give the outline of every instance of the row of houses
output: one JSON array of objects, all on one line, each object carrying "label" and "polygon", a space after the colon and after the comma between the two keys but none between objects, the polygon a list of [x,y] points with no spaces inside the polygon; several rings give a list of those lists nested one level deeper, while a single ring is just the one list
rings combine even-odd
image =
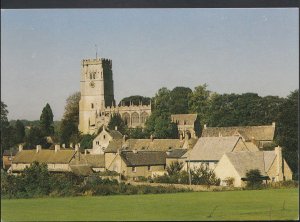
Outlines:
[{"label": "row of houses", "polygon": [[253,169],[259,169],[262,175],[272,181],[292,180],[292,172],[288,165],[282,156],[282,150],[280,146],[271,151],[263,151],[263,147],[273,142],[275,129],[275,124],[264,126],[218,127],[208,127],[204,126],[202,134],[200,138],[187,137],[178,139],[156,139],[152,137],[148,139],[128,139],[116,130],[108,130],[104,128],[94,140],[92,149],[85,150],[84,154],[80,152],[77,144],[74,149],[68,149],[55,145],[54,149],[43,149],[38,145],[35,150],[23,150],[21,145],[19,150],[12,161],[12,164],[9,170],[14,173],[18,173],[35,161],[47,164],[50,172],[72,172],[83,175],[88,175],[94,172],[109,171],[114,171],[128,178],[134,179],[140,177],[154,177],[166,173],[166,167],[175,161],[183,162],[183,170],[187,170],[196,168],[204,164],[210,169],[214,171],[217,177],[221,179],[221,185],[227,186],[228,178],[233,178],[235,187],[244,186],[247,171]]}]

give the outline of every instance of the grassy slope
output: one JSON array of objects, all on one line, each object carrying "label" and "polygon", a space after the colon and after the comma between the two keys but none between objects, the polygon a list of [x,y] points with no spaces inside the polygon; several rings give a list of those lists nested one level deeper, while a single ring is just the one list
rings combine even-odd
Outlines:
[{"label": "grassy slope", "polygon": [[[87,197],[59,198],[52,198],[9,200],[2,200],[1,207],[1,217],[4,221],[45,220],[51,221],[58,220],[69,220],[73,221],[80,220],[180,220],[242,220],[297,219],[299,206],[297,189],[280,189],[276,190],[239,191],[223,192],[200,192],[169,194],[127,195]],[[207,217],[216,206],[218,206],[211,217]],[[284,199],[285,201],[285,210],[282,210]]]}]

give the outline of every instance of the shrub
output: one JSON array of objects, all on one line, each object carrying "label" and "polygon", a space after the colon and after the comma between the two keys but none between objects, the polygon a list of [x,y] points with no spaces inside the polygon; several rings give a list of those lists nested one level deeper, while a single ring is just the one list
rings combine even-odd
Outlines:
[{"label": "shrub", "polygon": [[262,187],[262,183],[263,179],[261,174],[259,170],[257,169],[251,169],[253,170],[249,170],[246,174],[246,178],[247,182],[246,188],[254,189],[258,189]]}]

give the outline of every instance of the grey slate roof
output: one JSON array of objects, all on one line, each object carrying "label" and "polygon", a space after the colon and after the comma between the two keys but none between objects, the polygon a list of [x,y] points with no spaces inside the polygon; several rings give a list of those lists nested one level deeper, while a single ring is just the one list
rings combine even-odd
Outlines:
[{"label": "grey slate roof", "polygon": [[157,152],[149,151],[138,151],[137,153],[125,151],[121,153],[121,156],[127,166],[146,166],[161,165],[165,165],[166,163],[166,156],[167,156],[166,152],[162,152],[158,151]]},{"label": "grey slate roof", "polygon": [[40,150],[37,154],[36,149],[32,149],[34,150],[23,150],[20,152],[18,152],[13,160],[13,163],[31,163],[35,161],[36,161],[40,163],[68,163],[71,161],[74,156],[76,152],[75,150],[60,150],[56,152],[53,150],[44,149]]},{"label": "grey slate roof", "polygon": [[275,155],[275,154],[274,151],[267,151],[269,152],[273,152],[274,154],[268,153],[266,154],[265,151],[250,152],[248,151],[240,151],[238,152],[230,152],[225,154],[236,170],[240,176],[241,178],[245,178],[246,176],[247,171],[254,169],[256,169],[260,170],[260,171],[263,176],[267,176],[266,169],[272,165],[270,164],[274,161]]},{"label": "grey slate roof", "polygon": [[252,139],[253,136],[255,140],[261,141],[259,140],[268,141],[272,141],[274,137],[275,130],[275,126],[271,125],[265,125],[263,126],[244,126],[224,127],[208,127],[204,128],[202,133],[202,137],[216,137],[220,135],[224,137],[225,136],[232,136],[238,133],[242,135],[245,140],[248,141]]},{"label": "grey slate roof", "polygon": [[118,149],[121,149],[129,151],[133,150],[154,151],[166,151],[174,149],[179,149],[183,147],[185,140],[175,139],[127,139],[125,143],[123,140],[119,139],[118,140],[114,140],[110,142],[106,150],[104,151],[107,153],[116,153]]},{"label": "grey slate roof", "polygon": [[119,131],[113,130],[109,130],[108,132],[112,137],[114,139],[122,139],[123,137],[123,136]]},{"label": "grey slate roof", "polygon": [[182,158],[182,157],[187,151],[187,149],[175,149],[171,151],[170,151],[169,156],[168,154],[166,158]]},{"label": "grey slate roof", "polygon": [[193,149],[191,150],[190,155],[190,161],[219,161],[219,160],[225,153],[230,152],[231,152],[237,143],[241,138],[237,136],[232,136],[230,137],[203,137],[199,138]]},{"label": "grey slate roof", "polygon": [[76,159],[78,158],[72,160],[70,163],[70,165],[74,166],[75,165],[88,165],[89,167],[96,168],[104,168],[105,166],[105,162],[104,155],[102,154],[80,154],[80,160]]}]

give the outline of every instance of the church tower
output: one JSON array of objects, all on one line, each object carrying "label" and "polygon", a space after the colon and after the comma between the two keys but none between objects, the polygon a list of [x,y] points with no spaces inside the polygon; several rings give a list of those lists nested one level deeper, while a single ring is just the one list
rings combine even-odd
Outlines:
[{"label": "church tower", "polygon": [[115,106],[114,93],[113,84],[112,61],[107,59],[102,59],[97,58],[95,59],[86,59],[82,60],[81,67],[81,75],[80,84],[81,98],[79,104],[79,131],[85,134],[89,133],[91,134],[97,130],[97,118],[105,114],[104,113],[106,106]]}]

